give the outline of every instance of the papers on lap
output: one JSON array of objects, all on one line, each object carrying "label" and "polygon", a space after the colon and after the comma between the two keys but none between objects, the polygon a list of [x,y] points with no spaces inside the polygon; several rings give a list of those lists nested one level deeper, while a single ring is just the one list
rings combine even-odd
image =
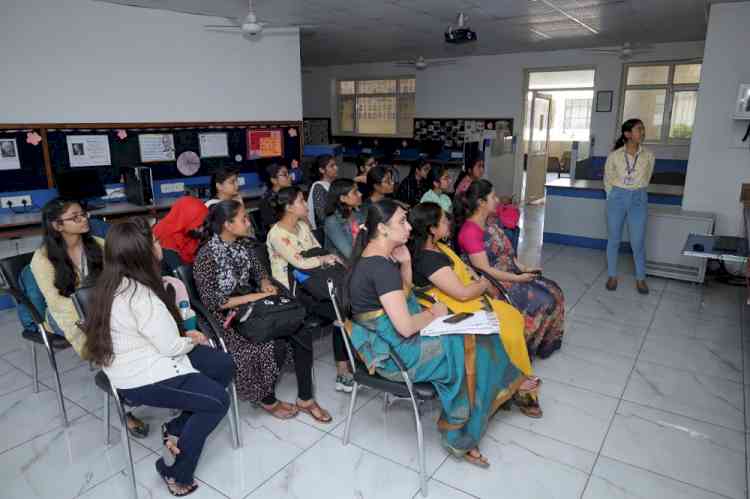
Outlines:
[{"label": "papers on lap", "polygon": [[434,320],[419,332],[423,336],[440,336],[448,334],[471,334],[482,335],[497,334],[500,326],[495,314],[484,311],[477,311],[471,317],[456,324],[450,324],[444,322],[454,315],[448,315]]}]

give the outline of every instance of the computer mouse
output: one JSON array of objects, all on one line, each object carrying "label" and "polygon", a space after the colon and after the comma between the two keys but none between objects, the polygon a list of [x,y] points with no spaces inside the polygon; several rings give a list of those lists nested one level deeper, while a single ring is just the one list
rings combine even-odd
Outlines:
[{"label": "computer mouse", "polygon": [[703,245],[699,243],[697,243],[693,245],[693,250],[699,252],[703,252],[705,249]]}]

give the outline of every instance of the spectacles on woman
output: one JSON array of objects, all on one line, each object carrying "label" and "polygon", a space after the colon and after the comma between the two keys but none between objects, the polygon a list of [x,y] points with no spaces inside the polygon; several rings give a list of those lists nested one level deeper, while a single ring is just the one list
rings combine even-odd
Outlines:
[{"label": "spectacles on woman", "polygon": [[90,218],[90,214],[87,212],[80,212],[82,213],[75,214],[71,216],[66,218],[61,218],[57,220],[60,222],[66,222],[70,221],[75,223],[79,223]]}]

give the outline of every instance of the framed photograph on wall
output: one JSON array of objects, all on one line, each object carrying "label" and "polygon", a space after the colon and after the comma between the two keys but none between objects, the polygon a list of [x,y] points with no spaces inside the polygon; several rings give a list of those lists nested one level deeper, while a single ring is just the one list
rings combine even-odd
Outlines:
[{"label": "framed photograph on wall", "polygon": [[597,91],[596,96],[596,112],[612,112],[613,91]]}]

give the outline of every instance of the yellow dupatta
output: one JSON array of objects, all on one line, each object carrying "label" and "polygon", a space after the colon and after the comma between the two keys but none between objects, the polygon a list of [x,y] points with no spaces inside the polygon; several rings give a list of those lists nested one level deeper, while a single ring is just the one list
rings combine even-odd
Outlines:
[{"label": "yellow dupatta", "polygon": [[[511,361],[524,375],[531,376],[533,373],[524,335],[524,317],[516,308],[501,300],[481,297],[466,301],[460,301],[444,293],[436,287],[432,287],[428,292],[439,301],[445,303],[453,313],[470,312],[476,312],[485,308],[485,304],[489,302],[501,325],[500,337]],[[451,248],[444,244],[437,243],[438,248],[451,260],[453,270],[464,285],[469,284],[477,278],[472,270],[465,264]],[[432,306],[426,300],[419,300],[421,305],[428,307]]]}]

